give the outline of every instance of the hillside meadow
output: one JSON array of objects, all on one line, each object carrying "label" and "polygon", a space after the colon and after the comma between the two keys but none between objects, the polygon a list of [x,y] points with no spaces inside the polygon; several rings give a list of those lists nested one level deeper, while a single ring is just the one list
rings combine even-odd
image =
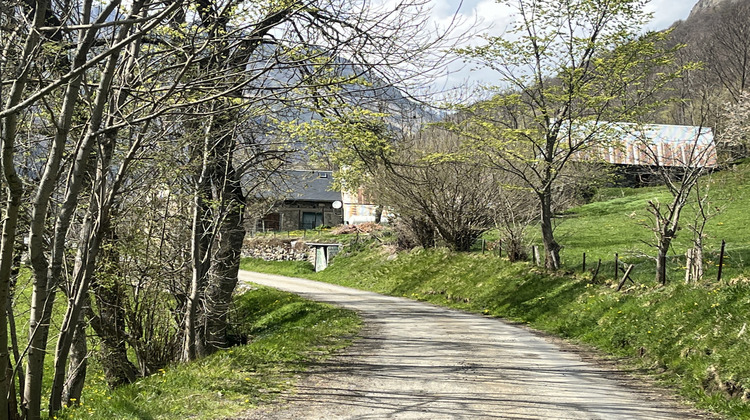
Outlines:
[{"label": "hillside meadow", "polygon": [[[533,327],[599,349],[604,357],[614,358],[630,370],[653,377],[663,386],[673,388],[697,406],[734,418],[750,418],[750,273],[748,261],[750,252],[750,165],[740,165],[704,178],[704,185],[710,188],[715,216],[708,221],[705,253],[706,275],[698,284],[684,284],[684,253],[691,240],[688,228],[680,231],[670,254],[669,281],[665,287],[653,283],[654,265],[649,256],[654,253],[647,243],[654,235],[643,225],[650,219],[645,207],[649,200],[667,201],[670,196],[661,188],[626,189],[614,188],[600,191],[596,200],[565,213],[558,221],[557,235],[563,246],[563,270],[551,274],[528,262],[512,264],[492,250],[457,253],[442,248],[395,251],[387,234],[377,233],[377,240],[355,242],[347,246],[326,270],[316,274],[307,262],[273,262],[245,259],[243,269],[302,277],[419,300],[528,324]],[[614,278],[614,253],[625,265],[633,265],[632,282],[627,282],[621,291],[615,290],[622,271]],[[718,256],[722,240],[727,241],[722,280],[717,282]],[[693,220],[696,210],[689,208],[683,213],[683,222]],[[600,258],[602,262],[596,281],[592,281],[593,271]],[[485,236],[490,244],[497,233],[490,233]],[[584,251],[587,259],[586,271],[582,266]]]}]

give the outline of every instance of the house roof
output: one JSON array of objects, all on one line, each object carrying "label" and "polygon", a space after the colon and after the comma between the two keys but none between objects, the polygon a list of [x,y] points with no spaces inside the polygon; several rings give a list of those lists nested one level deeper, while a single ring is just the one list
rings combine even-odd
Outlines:
[{"label": "house roof", "polygon": [[626,123],[616,123],[611,125],[612,133],[608,134],[614,139],[605,146],[600,146],[582,153],[582,159],[599,159],[614,164],[664,166],[706,166],[711,167],[717,165],[717,157],[712,130],[707,127],[651,124],[647,125],[638,125]]},{"label": "house roof", "polygon": [[272,180],[271,185],[268,191],[264,192],[264,196],[274,198],[281,200],[300,201],[318,201],[327,202],[342,201],[341,191],[332,190],[333,182],[333,173],[329,171],[299,170],[288,170],[279,172]]}]

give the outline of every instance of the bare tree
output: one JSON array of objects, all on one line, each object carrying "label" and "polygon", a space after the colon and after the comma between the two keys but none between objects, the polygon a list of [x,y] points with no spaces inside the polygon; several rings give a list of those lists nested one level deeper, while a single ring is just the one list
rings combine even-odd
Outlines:
[{"label": "bare tree", "polygon": [[[361,136],[372,136],[370,147],[351,148],[337,158],[348,157],[359,160],[362,166],[353,178],[360,177],[379,203],[392,209],[411,232],[411,236],[422,246],[429,245],[435,240],[429,237],[432,230],[436,231],[449,247],[459,251],[468,251],[479,236],[493,226],[493,206],[498,191],[499,175],[470,156],[460,156],[456,154],[461,141],[459,137],[449,132],[433,127],[392,140],[396,134],[381,123],[358,120],[350,122],[364,131]],[[339,128],[350,135],[358,129],[352,127],[344,128],[339,124]],[[380,151],[376,151],[373,146],[380,141]],[[359,185],[350,180],[346,185]]]},{"label": "bare tree", "polygon": [[510,262],[527,260],[526,231],[537,219],[537,207],[536,198],[531,191],[521,186],[506,183],[499,186],[498,197],[494,204],[495,218],[495,224],[501,235],[502,245]]},{"label": "bare tree", "polygon": [[[23,96],[28,84],[31,68],[26,64],[34,60],[41,42],[40,28],[44,25],[47,5],[43,3],[36,3],[36,7],[32,15],[33,21],[29,23],[30,29],[25,37],[22,50],[11,54],[13,50],[13,41],[23,37],[20,27],[13,31],[8,42],[3,45],[3,57],[17,55],[18,59],[3,64],[2,74],[14,77],[6,101],[3,105],[2,111],[15,110],[2,116],[2,127],[0,131],[2,138],[2,165],[5,184],[7,191],[3,219],[2,243],[0,247],[0,349],[0,366],[3,370],[0,380],[0,419],[7,419],[9,415],[8,394],[16,391],[10,387],[10,378],[5,373],[6,368],[12,365],[7,351],[8,347],[7,315],[10,289],[12,267],[14,263],[14,245],[23,191],[23,184],[16,168],[15,153],[18,124],[18,107],[23,101]],[[21,24],[19,15],[15,15],[17,25]]]},{"label": "bare tree", "polygon": [[694,197],[691,204],[694,215],[688,226],[692,234],[692,246],[686,251],[686,273],[685,280],[686,284],[697,282],[703,279],[704,271],[703,261],[704,241],[707,236],[706,231],[706,226],[709,220],[722,212],[722,206],[717,205],[716,200],[712,197],[711,190],[713,181],[710,173],[703,176],[699,182],[694,186]]},{"label": "bare tree", "polygon": [[734,102],[739,101],[742,94],[750,85],[750,23],[747,18],[750,14],[750,4],[745,1],[729,1],[714,9],[704,17],[706,30],[701,32],[700,47],[705,55],[706,65],[709,70],[729,94]]},{"label": "bare tree", "polygon": [[667,150],[668,145],[663,144],[663,140],[652,138],[647,129],[640,128],[636,133],[642,150],[648,158],[648,162],[652,163],[652,168],[661,179],[672,197],[670,203],[662,203],[657,200],[650,200],[647,208],[652,217],[649,227],[654,235],[654,241],[649,243],[657,252],[655,281],[660,284],[667,284],[667,255],[673,240],[677,235],[680,228],[681,213],[691,198],[694,190],[709,167],[715,164],[715,148],[712,141],[706,142],[706,135],[710,130],[699,125],[694,131],[691,138],[681,144],[673,145],[671,150]]}]

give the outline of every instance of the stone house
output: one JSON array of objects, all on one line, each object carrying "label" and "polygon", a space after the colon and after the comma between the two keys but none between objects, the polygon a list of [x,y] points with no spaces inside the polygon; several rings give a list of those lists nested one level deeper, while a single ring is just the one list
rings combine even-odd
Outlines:
[{"label": "stone house", "polygon": [[255,228],[260,231],[283,231],[313,229],[320,226],[335,226],[344,223],[342,197],[341,191],[333,190],[333,175],[332,171],[307,170],[290,170],[280,173],[264,196],[273,197],[274,203],[269,212],[260,218],[256,218]]}]

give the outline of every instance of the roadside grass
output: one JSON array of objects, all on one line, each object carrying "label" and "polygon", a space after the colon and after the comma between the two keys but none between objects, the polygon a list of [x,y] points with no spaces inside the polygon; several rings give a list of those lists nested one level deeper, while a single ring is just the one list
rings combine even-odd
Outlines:
[{"label": "roadside grass", "polygon": [[750,337],[747,324],[750,311],[750,281],[738,281],[733,284],[686,286],[679,282],[670,283],[667,287],[629,286],[621,292],[615,292],[612,279],[603,284],[590,284],[585,276],[552,276],[528,263],[509,264],[505,259],[473,253],[454,253],[444,249],[426,250],[398,253],[395,259],[377,246],[356,254],[339,257],[324,271],[315,274],[310,266],[305,270],[302,265],[244,259],[242,269],[299,276],[422,301],[526,323],[535,328],[592,345],[641,372],[654,376],[666,386],[677,388],[682,395],[700,407],[738,418],[750,418]]},{"label": "roadside grass", "polygon": [[236,298],[233,314],[234,335],[249,337],[249,344],[234,347],[189,364],[178,364],[130,385],[111,390],[107,389],[102,375],[98,373],[88,381],[80,406],[65,408],[56,418],[63,419],[111,418],[116,419],[211,419],[234,415],[271,399],[292,386],[294,375],[302,371],[310,361],[326,357],[336,350],[348,345],[360,327],[359,319],[354,312],[328,305],[304,300],[294,295],[267,288],[258,288],[244,293]]},{"label": "roadside grass", "polygon": [[[563,269],[557,273],[549,273],[529,263],[511,263],[491,252],[482,253],[480,246],[470,253],[456,253],[443,249],[394,252],[372,241],[369,246],[346,247],[325,271],[316,273],[308,263],[269,262],[244,259],[242,269],[308,278],[437,304],[527,323],[535,328],[594,346],[632,369],[654,377],[700,407],[735,418],[750,418],[750,260],[750,165],[746,164],[712,175],[711,184],[715,205],[722,208],[721,213],[711,220],[706,230],[705,277],[700,284],[684,285],[684,253],[690,242],[690,233],[686,228],[679,232],[671,253],[667,286],[654,285],[653,250],[645,244],[653,235],[643,224],[649,219],[645,207],[650,199],[667,203],[668,195],[662,188],[626,189],[605,189],[600,194],[599,201],[576,208],[564,215],[557,229],[557,236],[563,245]],[[615,288],[621,274],[614,275],[614,253],[626,264],[634,264],[633,279],[618,293]],[[716,282],[718,257],[721,239],[727,242],[722,281]],[[603,262],[596,282],[592,284],[592,270],[600,258]],[[683,221],[691,220],[694,210],[686,209]],[[583,252],[587,253],[587,270],[581,270]],[[491,231],[485,238],[492,241],[497,235]]]}]

